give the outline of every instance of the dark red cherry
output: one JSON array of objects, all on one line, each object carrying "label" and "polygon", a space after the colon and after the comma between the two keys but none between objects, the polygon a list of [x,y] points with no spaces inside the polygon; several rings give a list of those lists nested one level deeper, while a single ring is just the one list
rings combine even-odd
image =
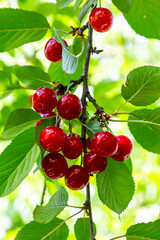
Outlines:
[{"label": "dark red cherry", "polygon": [[51,89],[47,87],[40,87],[32,97],[32,103],[34,110],[40,113],[48,113],[52,111],[57,105],[57,97],[55,92]]},{"label": "dark red cherry", "polygon": [[67,139],[66,140],[63,148],[62,151],[65,157],[67,157],[69,159],[75,159],[79,157],[82,153],[83,149],[83,146],[81,140],[78,138],[73,136],[71,137],[67,137]]},{"label": "dark red cherry", "polygon": [[117,136],[118,143],[118,147],[117,152],[111,157],[114,159],[118,161],[123,161],[127,160],[130,156],[132,151],[132,143],[129,138],[123,135],[118,135],[120,136]]},{"label": "dark red cherry", "polygon": [[97,155],[95,152],[91,151],[91,152],[86,153],[83,158],[83,165],[85,169],[88,173],[95,174],[102,172],[106,167],[107,163],[107,159],[105,158],[103,158]]},{"label": "dark red cherry", "polygon": [[83,167],[76,165],[72,165],[67,171],[65,177],[65,182],[68,187],[73,190],[79,190],[85,187],[89,180],[89,175]]},{"label": "dark red cherry", "polygon": [[97,8],[92,11],[89,17],[89,21],[91,26],[92,26],[92,28],[98,32],[104,32],[108,31],[111,27],[113,22],[113,16],[110,10],[106,8],[100,8],[102,7],[98,8]]},{"label": "dark red cherry", "polygon": [[98,155],[102,157],[109,157],[113,156],[116,152],[118,148],[118,141],[116,137],[111,133],[107,131],[99,131],[101,132],[97,132],[93,137],[92,142],[92,148],[97,154]]},{"label": "dark red cherry", "polygon": [[[56,62],[60,61],[61,59],[62,61],[62,46],[59,42],[58,43],[54,37],[50,39],[49,39],[45,46],[44,53],[46,57],[49,61]],[[63,40],[66,46],[68,47],[68,45],[66,41],[64,40]]]},{"label": "dark red cherry", "polygon": [[[53,115],[53,117],[56,121],[56,115],[58,115],[54,112],[49,112],[51,113],[41,114],[40,114],[42,118],[52,117]],[[35,124],[36,129],[43,120],[44,122],[44,119],[40,120],[39,121],[35,123]],[[62,126],[61,125],[61,120],[59,116],[58,118],[58,127]]]},{"label": "dark red cherry", "polygon": [[88,149],[91,151],[92,149],[92,144],[89,137],[86,139],[86,144]]},{"label": "dark red cherry", "polygon": [[82,106],[81,107],[81,102],[77,96],[73,94],[67,94],[63,96],[59,99],[59,100],[57,104],[57,110],[60,116],[65,119],[68,120],[72,120],[78,117],[79,117],[79,116],[81,112]]},{"label": "dark red cherry", "polygon": [[42,130],[40,137],[40,141],[43,148],[50,152],[57,152],[61,151],[65,143],[67,137],[65,132],[60,128],[55,126],[51,126]]},{"label": "dark red cherry", "polygon": [[66,160],[60,153],[50,153],[46,155],[42,161],[42,169],[46,175],[48,177],[52,179],[57,179],[63,177],[67,171],[68,167]]}]

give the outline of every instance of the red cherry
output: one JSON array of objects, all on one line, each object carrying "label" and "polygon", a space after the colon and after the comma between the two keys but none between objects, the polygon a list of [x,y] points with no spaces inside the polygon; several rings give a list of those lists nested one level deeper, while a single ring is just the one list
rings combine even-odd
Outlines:
[{"label": "red cherry", "polygon": [[68,167],[66,160],[61,154],[57,153],[50,153],[46,155],[42,161],[42,169],[46,175],[48,177],[52,179],[57,179],[63,177],[67,171]]},{"label": "red cherry", "polygon": [[56,107],[57,103],[57,97],[55,92],[51,89],[47,87],[40,87],[32,97],[32,103],[34,110],[40,113],[48,113],[50,112]]},{"label": "red cherry", "polygon": [[83,158],[83,164],[85,169],[88,173],[95,174],[102,172],[106,167],[107,163],[107,159],[105,158],[103,158],[97,155],[95,152],[91,151],[91,152],[86,153]]},{"label": "red cherry", "polygon": [[98,32],[104,32],[108,31],[111,27],[113,22],[113,16],[110,10],[106,8],[100,8],[102,7],[98,8],[97,8],[92,11],[89,17],[89,21],[91,26],[92,26],[92,28]]},{"label": "red cherry", "polygon": [[89,175],[83,167],[76,165],[72,165],[67,171],[65,177],[65,182],[68,187],[73,190],[79,190],[85,187],[89,180]]},{"label": "red cherry", "polygon": [[118,135],[120,136],[117,136],[118,143],[118,147],[117,152],[111,157],[114,159],[118,161],[123,161],[127,160],[130,156],[132,151],[132,143],[129,138],[123,135]]},{"label": "red cherry", "polygon": [[109,157],[113,156],[116,152],[118,148],[118,141],[116,137],[114,135],[107,131],[99,131],[101,132],[97,132],[93,137],[92,142],[92,147],[93,151],[94,151],[101,157]]},{"label": "red cherry", "polygon": [[92,151],[92,144],[89,137],[86,139],[86,144],[88,149],[91,151]]},{"label": "red cherry", "polygon": [[76,118],[80,115],[82,107],[81,104],[81,102],[77,96],[73,94],[67,94],[63,96],[62,96],[59,100],[57,104],[57,110],[60,116],[65,119],[68,120],[72,120]]},{"label": "red cherry", "polygon": [[[58,115],[54,112],[49,112],[51,113],[41,114],[40,113],[41,117],[45,118],[53,116],[53,117],[56,121],[56,115]],[[35,123],[35,127],[36,129],[43,120],[44,122],[44,119],[40,120],[39,121]],[[58,118],[58,126],[59,128],[61,124],[61,120],[59,116]]]},{"label": "red cherry", "polygon": [[40,141],[43,148],[50,152],[57,152],[61,151],[65,143],[67,137],[65,133],[61,128],[55,126],[51,126],[42,130],[40,137]]},{"label": "red cherry", "polygon": [[[50,39],[49,39],[45,46],[44,53],[46,57],[49,61],[56,62],[60,61],[61,59],[62,61],[62,46],[59,42],[58,43],[54,37]],[[66,46],[68,47],[68,45],[66,41],[64,40],[63,40]]]},{"label": "red cherry", "polygon": [[73,136],[71,137],[67,137],[67,139],[66,140],[63,148],[62,151],[65,157],[67,157],[69,159],[75,159],[79,157],[82,153],[83,147],[81,140],[78,138]]}]

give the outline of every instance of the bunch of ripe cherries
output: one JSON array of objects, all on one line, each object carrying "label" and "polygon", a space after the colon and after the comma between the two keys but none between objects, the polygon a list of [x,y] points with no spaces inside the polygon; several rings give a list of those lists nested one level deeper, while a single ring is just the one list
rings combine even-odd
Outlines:
[{"label": "bunch of ripe cherries", "polygon": [[[118,161],[123,161],[129,158],[132,150],[132,144],[130,140],[125,136],[121,135],[116,137],[111,133],[107,131],[101,131],[96,133],[93,137],[92,141],[87,137],[87,147],[90,151],[84,154],[83,159],[83,167],[78,165],[73,165],[69,168],[67,163],[66,158],[72,160],[78,158],[82,154],[83,150],[83,145],[78,134],[66,134],[60,127],[61,120],[60,117],[67,120],[72,120],[79,117],[82,109],[81,102],[77,96],[73,94],[68,93],[64,95],[57,101],[57,97],[55,91],[47,87],[40,87],[32,97],[32,101],[33,107],[43,118],[50,117],[56,118],[56,116],[58,113],[58,121],[57,126],[49,126],[42,130],[40,137],[40,142],[43,148],[49,152],[42,160],[42,169],[48,178],[57,179],[65,176],[65,182],[68,187],[73,190],[79,190],[86,186],[89,180],[89,174],[96,174],[102,172],[106,168],[107,162],[107,157],[111,157]],[[36,123],[36,128],[43,120],[43,119]],[[57,114],[51,110],[57,108]]]},{"label": "bunch of ripe cherries", "polygon": [[[93,137],[92,142],[88,137],[86,141],[87,148],[90,152],[85,153],[83,157],[83,167],[78,165],[73,165],[69,168],[67,163],[66,158],[71,160],[76,159],[83,153],[83,145],[79,135],[77,134],[67,134],[60,128],[61,122],[60,117],[67,120],[74,120],[80,116],[82,108],[81,102],[76,95],[68,93],[64,95],[57,101],[56,93],[52,89],[45,87],[40,87],[32,97],[32,103],[33,107],[43,118],[50,117],[57,119],[57,126],[49,126],[42,130],[40,137],[40,142],[43,148],[49,152],[42,161],[42,169],[48,178],[57,179],[65,176],[65,182],[68,187],[73,190],[79,190],[85,187],[89,180],[89,175],[103,172],[107,165],[107,158],[111,157],[115,160],[120,161],[124,161],[128,159],[132,150],[132,144],[129,138],[123,135],[115,136],[111,133],[107,131],[98,131]],[[89,17],[89,21],[92,28],[99,32],[105,32],[109,30],[112,24],[113,18],[112,14],[107,8],[96,8],[91,13]],[[57,42],[55,38],[51,38],[46,44],[44,52],[47,59],[53,62],[59,62],[62,58],[62,45]],[[43,120],[42,119],[36,123],[36,129]],[[57,114],[52,110],[57,108]],[[66,46],[69,47],[65,40],[63,40]]]}]

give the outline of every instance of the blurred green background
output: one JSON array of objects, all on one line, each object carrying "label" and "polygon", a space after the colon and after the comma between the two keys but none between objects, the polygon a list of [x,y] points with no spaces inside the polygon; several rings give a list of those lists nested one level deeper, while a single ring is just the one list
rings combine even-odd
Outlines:
[{"label": "blurred green background", "polygon": [[[128,73],[134,68],[145,65],[160,65],[160,41],[152,39],[147,39],[135,33],[128,24],[121,13],[117,9],[110,0],[102,0],[102,6],[109,8],[113,13],[114,19],[114,23],[110,31],[104,34],[94,32],[94,45],[99,49],[104,49],[101,54],[92,56],[90,68],[90,90],[92,94],[97,100],[98,104],[104,107],[106,113],[110,113],[117,109],[124,101],[121,95],[121,86],[125,81]],[[97,226],[97,240],[106,240],[112,237],[124,234],[126,230],[130,225],[141,222],[148,222],[160,218],[160,157],[146,151],[134,140],[127,127],[127,123],[110,123],[110,127],[115,134],[126,134],[133,142],[133,151],[131,156],[133,167],[133,175],[136,186],[135,194],[129,206],[120,217],[101,203],[97,196],[97,192],[95,182],[95,177],[91,178],[91,192],[93,212],[93,219]],[[32,170],[29,175],[15,191],[7,196],[0,199],[0,240],[12,240],[21,227],[33,219],[32,212],[36,205],[40,204],[42,191],[44,184],[44,178],[40,171],[36,172],[34,175]],[[72,5],[63,9],[56,10],[55,1],[35,0],[0,0],[0,7],[10,7],[36,11],[46,16],[50,24],[61,30],[69,31],[71,26],[78,27],[78,15],[79,9],[73,11]],[[8,53],[0,53],[0,70],[6,70],[15,65],[34,65],[43,68],[46,72],[50,63],[45,59],[43,51],[46,42],[55,32],[49,31],[45,37],[41,41],[33,43],[27,44]],[[2,132],[8,116],[11,111],[18,108],[32,108],[28,98],[35,92],[31,91],[19,90],[0,102],[0,132]],[[72,191],[68,189],[69,195],[69,205],[82,206],[85,200],[85,189],[78,191]],[[64,185],[64,179],[58,180],[53,183],[47,181],[47,190],[45,196],[44,202],[47,203],[51,195],[55,193],[59,186]],[[73,227],[76,217],[66,222],[70,229],[70,233],[68,240],[75,239]],[[77,211],[76,209],[66,209],[60,214],[60,218],[65,219]],[[3,140],[0,135],[0,153],[9,142]],[[137,109],[128,103],[122,110],[128,112]],[[89,103],[88,110],[91,116],[95,111],[94,107]],[[74,125],[74,132],[80,133],[80,126]],[[76,93],[80,98],[82,88],[78,87]],[[158,101],[153,105],[149,106],[149,108],[160,106],[160,102]],[[72,44],[71,36],[67,41]],[[83,214],[77,216],[83,218]],[[122,119],[127,119],[124,115]],[[33,170],[37,167],[35,165]]]}]

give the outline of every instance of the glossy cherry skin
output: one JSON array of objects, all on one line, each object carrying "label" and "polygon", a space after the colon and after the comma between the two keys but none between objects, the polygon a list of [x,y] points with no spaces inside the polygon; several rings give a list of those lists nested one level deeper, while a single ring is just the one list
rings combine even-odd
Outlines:
[{"label": "glossy cherry skin", "polygon": [[[62,46],[59,42],[58,43],[54,37],[50,39],[49,39],[45,46],[44,53],[46,57],[49,61],[56,62],[60,61],[61,59],[62,61]],[[66,46],[68,47],[68,45],[66,41],[64,40],[63,40]]]},{"label": "glossy cherry skin", "polygon": [[91,152],[86,153],[83,158],[83,165],[85,169],[88,173],[95,174],[102,172],[106,167],[107,163],[107,159],[105,158],[103,158],[97,155],[95,152],[91,151]]},{"label": "glossy cherry skin", "polygon": [[66,140],[63,148],[62,151],[65,157],[67,157],[69,159],[75,159],[79,157],[82,153],[83,149],[83,146],[81,140],[78,138],[73,136],[71,137],[67,137],[67,139]]},{"label": "glossy cherry skin", "polygon": [[113,16],[110,10],[106,8],[97,8],[93,10],[90,15],[89,18],[90,26],[91,24],[92,28],[98,32],[104,32],[108,31],[111,27],[113,22]]},{"label": "glossy cherry skin", "polygon": [[77,96],[73,94],[67,94],[63,96],[59,99],[59,100],[57,104],[57,110],[60,116],[65,119],[68,120],[72,120],[78,117],[79,117],[80,113],[81,113],[82,107],[81,102]]},{"label": "glossy cherry skin", "polygon": [[66,160],[63,155],[62,155],[59,153],[50,153],[46,155],[42,161],[42,169],[46,176],[52,179],[56,179],[60,178],[64,176],[68,169],[68,166]]},{"label": "glossy cherry skin", "polygon": [[[53,115],[53,117],[56,121],[56,115],[58,115],[54,112],[49,112],[51,113],[41,114],[40,114],[42,118],[52,117]],[[35,123],[35,127],[36,129],[43,120],[44,122],[44,119],[40,120],[39,121]],[[58,118],[58,127],[62,126],[61,125],[61,120],[59,116]]]},{"label": "glossy cherry skin", "polygon": [[65,182],[68,187],[73,190],[79,190],[85,187],[89,180],[89,175],[83,167],[76,165],[72,165],[67,171],[65,177]]},{"label": "glossy cherry skin", "polygon": [[118,135],[120,136],[117,136],[118,143],[118,147],[117,152],[111,157],[115,160],[119,161],[123,161],[127,160],[130,156],[132,151],[132,143],[129,138],[123,135]]},{"label": "glossy cherry skin", "polygon": [[42,130],[41,134],[40,135],[40,142],[43,148],[47,150],[49,152],[53,152],[55,153],[61,151],[65,143],[67,137],[65,132],[60,128],[55,126],[51,126]]},{"label": "glossy cherry skin", "polygon": [[91,151],[92,149],[92,144],[89,137],[86,139],[86,144],[88,149]]},{"label": "glossy cherry skin", "polygon": [[55,92],[51,89],[47,87],[40,87],[32,97],[32,103],[34,110],[40,113],[48,113],[52,111],[57,105],[57,97]]},{"label": "glossy cherry skin", "polygon": [[118,141],[116,137],[111,133],[107,131],[99,131],[101,132],[97,132],[93,137],[92,142],[92,147],[93,151],[94,151],[101,157],[109,157],[113,156],[116,152],[118,148]]}]

